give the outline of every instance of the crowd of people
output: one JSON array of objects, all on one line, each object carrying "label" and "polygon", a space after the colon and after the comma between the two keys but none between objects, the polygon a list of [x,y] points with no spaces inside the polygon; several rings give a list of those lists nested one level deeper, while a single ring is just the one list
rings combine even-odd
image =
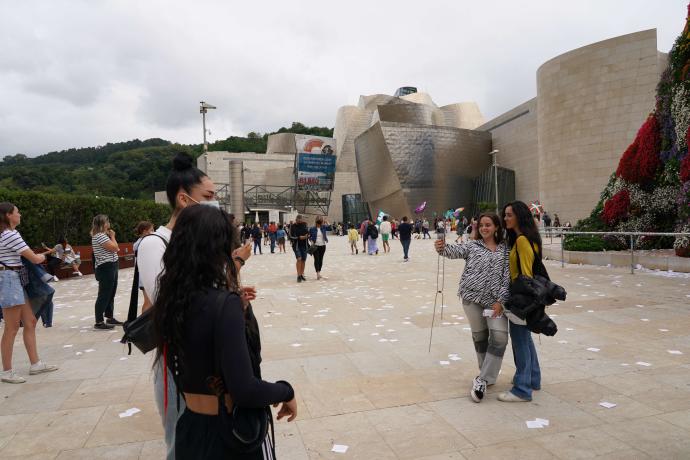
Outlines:
[{"label": "crowd of people", "polygon": [[[479,403],[486,397],[487,387],[496,383],[507,344],[511,339],[516,369],[510,390],[497,396],[503,402],[527,402],[542,385],[539,361],[532,338],[533,320],[514,314],[511,308],[511,286],[519,276],[533,277],[543,249],[537,223],[527,205],[518,201],[505,205],[501,216],[487,212],[473,218],[435,219],[383,216],[378,220],[332,224],[319,216],[311,227],[301,214],[288,223],[235,223],[235,217],[221,210],[211,178],[195,167],[187,154],[177,154],[165,187],[171,210],[170,221],[156,229],[150,221],[137,223],[135,249],[137,274],[132,295],[143,294],[142,315],[149,315],[155,348],[154,372],[154,394],[165,432],[167,458],[224,458],[242,451],[240,458],[274,459],[274,442],[266,430],[249,446],[227,436],[227,423],[239,423],[240,410],[260,409],[251,416],[272,424],[269,406],[281,404],[277,418],[295,419],[298,410],[294,388],[287,381],[267,382],[261,378],[261,347],[258,324],[251,303],[256,297],[256,288],[243,283],[240,274],[252,256],[261,255],[266,247],[273,253],[285,254],[288,242],[295,256],[296,282],[304,283],[307,258],[312,256],[316,280],[326,279],[322,273],[330,235],[346,236],[351,255],[365,254],[374,256],[390,254],[392,241],[399,240],[404,262],[409,262],[412,239],[431,239],[430,228],[436,231],[435,249],[441,257],[466,260],[457,293],[471,328],[479,372],[470,385],[469,397]],[[41,255],[33,252],[16,229],[22,220],[18,208],[10,203],[0,203],[0,303],[5,322],[1,345],[3,372],[1,382],[20,383],[26,381],[12,366],[13,343],[21,324],[24,328],[23,338],[30,362],[30,375],[58,370],[39,358],[35,329],[38,317],[51,322],[28,305],[28,290],[32,283],[51,281],[57,267],[71,268],[74,276],[81,276],[82,260],[63,235]],[[109,330],[124,324],[115,317],[114,301],[118,286],[120,245],[107,214],[94,216],[90,235],[98,292],[94,307],[94,330]],[[48,263],[49,275],[40,268],[49,256],[59,262]],[[453,229],[458,237],[452,243],[446,238]],[[553,223],[544,215],[544,226]],[[553,226],[559,225],[558,216],[554,216]]]}]

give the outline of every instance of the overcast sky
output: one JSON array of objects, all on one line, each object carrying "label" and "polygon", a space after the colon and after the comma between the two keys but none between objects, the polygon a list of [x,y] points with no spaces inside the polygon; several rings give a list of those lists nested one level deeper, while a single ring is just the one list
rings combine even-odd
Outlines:
[{"label": "overcast sky", "polygon": [[430,94],[438,105],[476,100],[487,121],[536,95],[536,69],[547,60],[569,50],[601,40],[641,30],[657,28],[659,50],[667,52],[683,27],[688,0],[651,0],[409,1],[260,1],[256,2],[152,0],[122,1],[74,0],[62,1],[0,0],[0,157],[21,152],[32,156],[50,151],[141,138],[159,137],[183,143],[201,143],[202,132],[198,104],[202,99],[218,106],[207,118],[211,141],[252,131],[267,132],[297,121],[310,125],[333,127],[338,106],[356,104],[360,94],[393,93],[398,86],[413,85]]}]

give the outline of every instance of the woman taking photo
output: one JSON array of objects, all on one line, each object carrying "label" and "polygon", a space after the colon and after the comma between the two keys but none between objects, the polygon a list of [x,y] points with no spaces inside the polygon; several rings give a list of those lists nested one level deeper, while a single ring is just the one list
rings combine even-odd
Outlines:
[{"label": "woman taking photo", "polygon": [[326,249],[326,245],[328,242],[327,232],[331,231],[331,227],[325,222],[325,226],[322,217],[316,217],[315,226],[309,229],[309,237],[311,244],[316,246],[316,250],[313,254],[314,262],[314,266],[317,276],[317,280],[323,279],[322,278],[320,273],[323,265],[323,261]]},{"label": "woman taking photo", "polygon": [[[177,422],[175,441],[175,454],[177,459],[272,459],[272,449],[267,435],[250,453],[238,454],[227,440],[232,434],[224,429],[223,419],[231,416],[233,408],[262,408],[283,403],[278,413],[278,419],[286,417],[292,422],[297,412],[294,391],[289,383],[282,381],[270,383],[260,379],[260,345],[253,341],[249,346],[247,332],[247,304],[255,295],[254,291],[241,290],[233,255],[237,230],[229,221],[225,212],[206,206],[193,206],[183,210],[177,218],[168,247],[163,257],[164,269],[154,307],[154,323],[158,338],[156,362],[162,362],[176,378],[177,388],[184,396],[186,408]],[[224,404],[220,404],[217,394],[219,387]]]},{"label": "woman taking photo", "polygon": [[23,240],[19,232],[15,228],[21,223],[21,215],[17,207],[11,203],[3,202],[0,206],[0,303],[5,324],[0,346],[3,370],[0,376],[1,382],[18,384],[26,381],[23,377],[16,374],[12,367],[13,346],[21,321],[24,328],[22,336],[27,353],[31,364],[29,374],[33,375],[58,370],[57,366],[46,364],[39,359],[35,334],[36,320],[31,307],[26,301],[25,287],[28,282],[26,270],[23,266],[21,257],[25,258],[32,263],[39,264],[45,262],[45,254],[35,254]]},{"label": "woman taking photo", "polygon": [[[510,254],[509,261],[511,282],[515,280],[519,274],[529,277],[533,277],[533,265],[536,257],[541,258],[542,246],[540,234],[534,219],[527,205],[519,200],[506,205],[503,210],[503,217],[507,231],[507,237],[510,248]],[[536,349],[530,332],[525,321],[507,312],[510,320],[510,333],[516,369],[512,390],[499,394],[499,400],[506,402],[526,402],[532,400],[532,391],[541,389],[541,373]]]},{"label": "woman taking photo", "polygon": [[73,249],[67,240],[65,236],[60,236],[56,245],[51,249],[43,245],[49,251],[45,254],[51,254],[67,266],[71,266],[73,270],[72,276],[83,276],[79,269],[81,263],[80,256],[74,253]]},{"label": "woman taking photo", "polygon": [[[94,329],[105,330],[113,329],[115,325],[122,325],[122,323],[114,318],[114,299],[116,294],[118,281],[118,255],[119,247],[115,237],[115,232],[111,229],[109,220],[106,215],[100,214],[93,218],[91,231],[95,277],[98,282],[98,292],[95,307],[95,320]],[[103,317],[108,318],[105,322]]]},{"label": "woman taking photo", "polygon": [[474,379],[470,393],[472,400],[478,403],[484,398],[487,386],[495,384],[501,367],[503,357],[508,341],[508,320],[502,314],[503,304],[509,297],[509,286],[508,249],[503,240],[503,230],[498,216],[493,213],[484,213],[478,219],[478,234],[474,239],[464,243],[446,245],[444,240],[436,240],[435,245],[437,252],[450,259],[466,259],[465,267],[461,277],[458,294],[461,299],[465,313],[470,325],[480,371],[479,375]]}]

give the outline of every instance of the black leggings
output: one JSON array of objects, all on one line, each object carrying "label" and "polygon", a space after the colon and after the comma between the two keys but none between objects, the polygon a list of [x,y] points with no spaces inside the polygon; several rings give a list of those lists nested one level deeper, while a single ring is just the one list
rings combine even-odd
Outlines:
[{"label": "black leggings", "polygon": [[326,249],[325,245],[321,246],[317,246],[315,251],[313,255],[315,271],[318,273],[321,271],[323,264],[323,260],[325,253]]},{"label": "black leggings", "polygon": [[114,312],[114,299],[116,294],[118,281],[118,262],[106,262],[95,268],[95,277],[98,282],[98,292],[95,307],[95,319],[98,324],[104,321],[104,316],[108,318],[113,318]]}]

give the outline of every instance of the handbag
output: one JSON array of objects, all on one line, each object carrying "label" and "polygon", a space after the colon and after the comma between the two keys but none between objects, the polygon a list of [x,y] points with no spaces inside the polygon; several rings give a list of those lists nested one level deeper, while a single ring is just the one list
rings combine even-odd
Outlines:
[{"label": "handbag", "polygon": [[[255,408],[241,407],[234,404],[231,413],[227,411],[224,397],[227,392],[223,382],[219,358],[220,354],[216,353],[214,368],[215,375],[207,377],[206,383],[218,398],[218,415],[220,423],[220,434],[223,441],[233,452],[245,454],[258,451],[262,446],[268,434],[269,425],[271,430],[270,440],[275,439],[272,415],[270,407]],[[271,440],[270,446],[275,459],[275,446]],[[220,293],[216,298],[216,302],[226,298]],[[217,307],[216,313],[217,321],[222,307]]]},{"label": "handbag", "polygon": [[[138,304],[139,280],[138,264],[136,262],[138,250],[135,254],[135,269],[132,283],[129,308],[127,320],[123,325],[124,334],[120,342],[128,345],[128,354],[131,355],[132,347],[133,343],[141,352],[145,354],[157,347],[156,339],[153,322],[153,307],[137,316]],[[167,249],[168,242],[161,236],[154,233],[141,238],[143,239],[150,236],[156,236],[162,240]]]},{"label": "handbag", "polygon": [[308,254],[313,256],[316,252],[318,248],[317,244],[309,243],[308,242],[307,251]]}]

